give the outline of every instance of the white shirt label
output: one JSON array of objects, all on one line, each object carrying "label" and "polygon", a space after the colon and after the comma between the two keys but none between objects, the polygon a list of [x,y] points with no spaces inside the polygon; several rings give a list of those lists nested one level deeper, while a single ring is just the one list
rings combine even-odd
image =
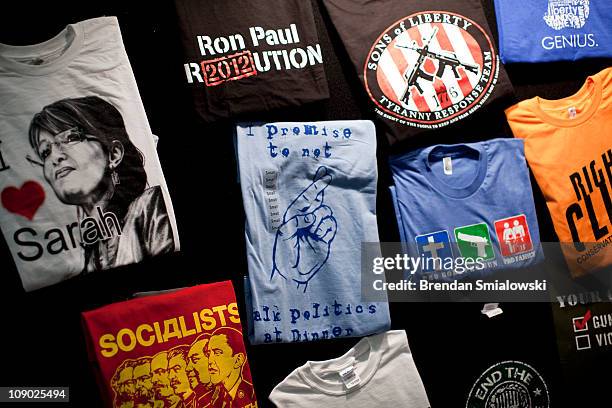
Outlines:
[{"label": "white shirt label", "polygon": [[345,386],[349,390],[360,384],[361,380],[359,375],[355,371],[355,367],[352,365],[338,372]]},{"label": "white shirt label", "polygon": [[452,167],[452,161],[451,157],[445,157],[443,158],[444,174],[447,175],[451,175],[453,174]]},{"label": "white shirt label", "polygon": [[481,312],[481,313],[486,315],[487,317],[491,318],[498,315],[503,313],[503,310],[499,307],[499,303],[489,303],[485,304]]},{"label": "white shirt label", "polygon": [[278,192],[278,172],[275,170],[264,170],[264,185],[269,217],[269,228],[272,230],[277,230],[282,223],[282,218],[280,212],[280,200]]}]

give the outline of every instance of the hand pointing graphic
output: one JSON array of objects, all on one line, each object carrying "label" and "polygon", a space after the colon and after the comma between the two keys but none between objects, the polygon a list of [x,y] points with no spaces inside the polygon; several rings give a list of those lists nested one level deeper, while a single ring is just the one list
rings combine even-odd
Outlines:
[{"label": "hand pointing graphic", "polygon": [[312,182],[289,204],[283,217],[283,222],[277,231],[273,251],[273,266],[271,278],[277,273],[286,279],[290,279],[296,283],[299,289],[303,284],[305,292],[309,282],[327,261],[331,253],[331,245],[337,231],[337,223],[331,208],[323,203],[325,190],[332,181],[332,177],[327,168],[322,166],[317,171]]}]

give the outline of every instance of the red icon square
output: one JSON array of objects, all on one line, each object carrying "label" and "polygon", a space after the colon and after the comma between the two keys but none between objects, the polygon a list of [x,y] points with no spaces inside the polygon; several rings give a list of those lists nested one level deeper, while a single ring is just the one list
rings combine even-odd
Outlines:
[{"label": "red icon square", "polygon": [[531,251],[533,246],[525,214],[519,215],[496,221],[494,224],[500,246],[502,257],[508,257]]}]

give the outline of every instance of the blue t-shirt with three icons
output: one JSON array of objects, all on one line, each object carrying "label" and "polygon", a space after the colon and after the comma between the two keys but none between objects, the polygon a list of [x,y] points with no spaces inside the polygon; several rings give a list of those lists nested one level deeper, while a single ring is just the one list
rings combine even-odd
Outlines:
[{"label": "blue t-shirt with three icons", "polygon": [[424,259],[420,271],[429,278],[443,279],[452,276],[439,273],[448,265],[446,261],[459,258],[479,260],[481,267],[473,270],[491,271],[500,268],[528,267],[543,259],[538,227],[528,170],[525,162],[523,141],[515,139],[494,139],[485,142],[451,145],[432,146],[390,158],[390,162],[394,183],[391,189],[401,237],[411,255]]}]

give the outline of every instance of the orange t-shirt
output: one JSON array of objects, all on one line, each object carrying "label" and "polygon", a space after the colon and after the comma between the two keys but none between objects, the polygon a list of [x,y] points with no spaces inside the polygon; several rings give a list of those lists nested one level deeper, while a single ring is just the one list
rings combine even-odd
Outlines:
[{"label": "orange t-shirt", "polygon": [[580,90],[572,96],[557,100],[547,100],[537,97],[523,101],[505,111],[515,137],[525,139],[525,157],[543,193],[572,276],[576,277],[598,268],[612,264],[612,68],[608,68],[588,78]]}]

